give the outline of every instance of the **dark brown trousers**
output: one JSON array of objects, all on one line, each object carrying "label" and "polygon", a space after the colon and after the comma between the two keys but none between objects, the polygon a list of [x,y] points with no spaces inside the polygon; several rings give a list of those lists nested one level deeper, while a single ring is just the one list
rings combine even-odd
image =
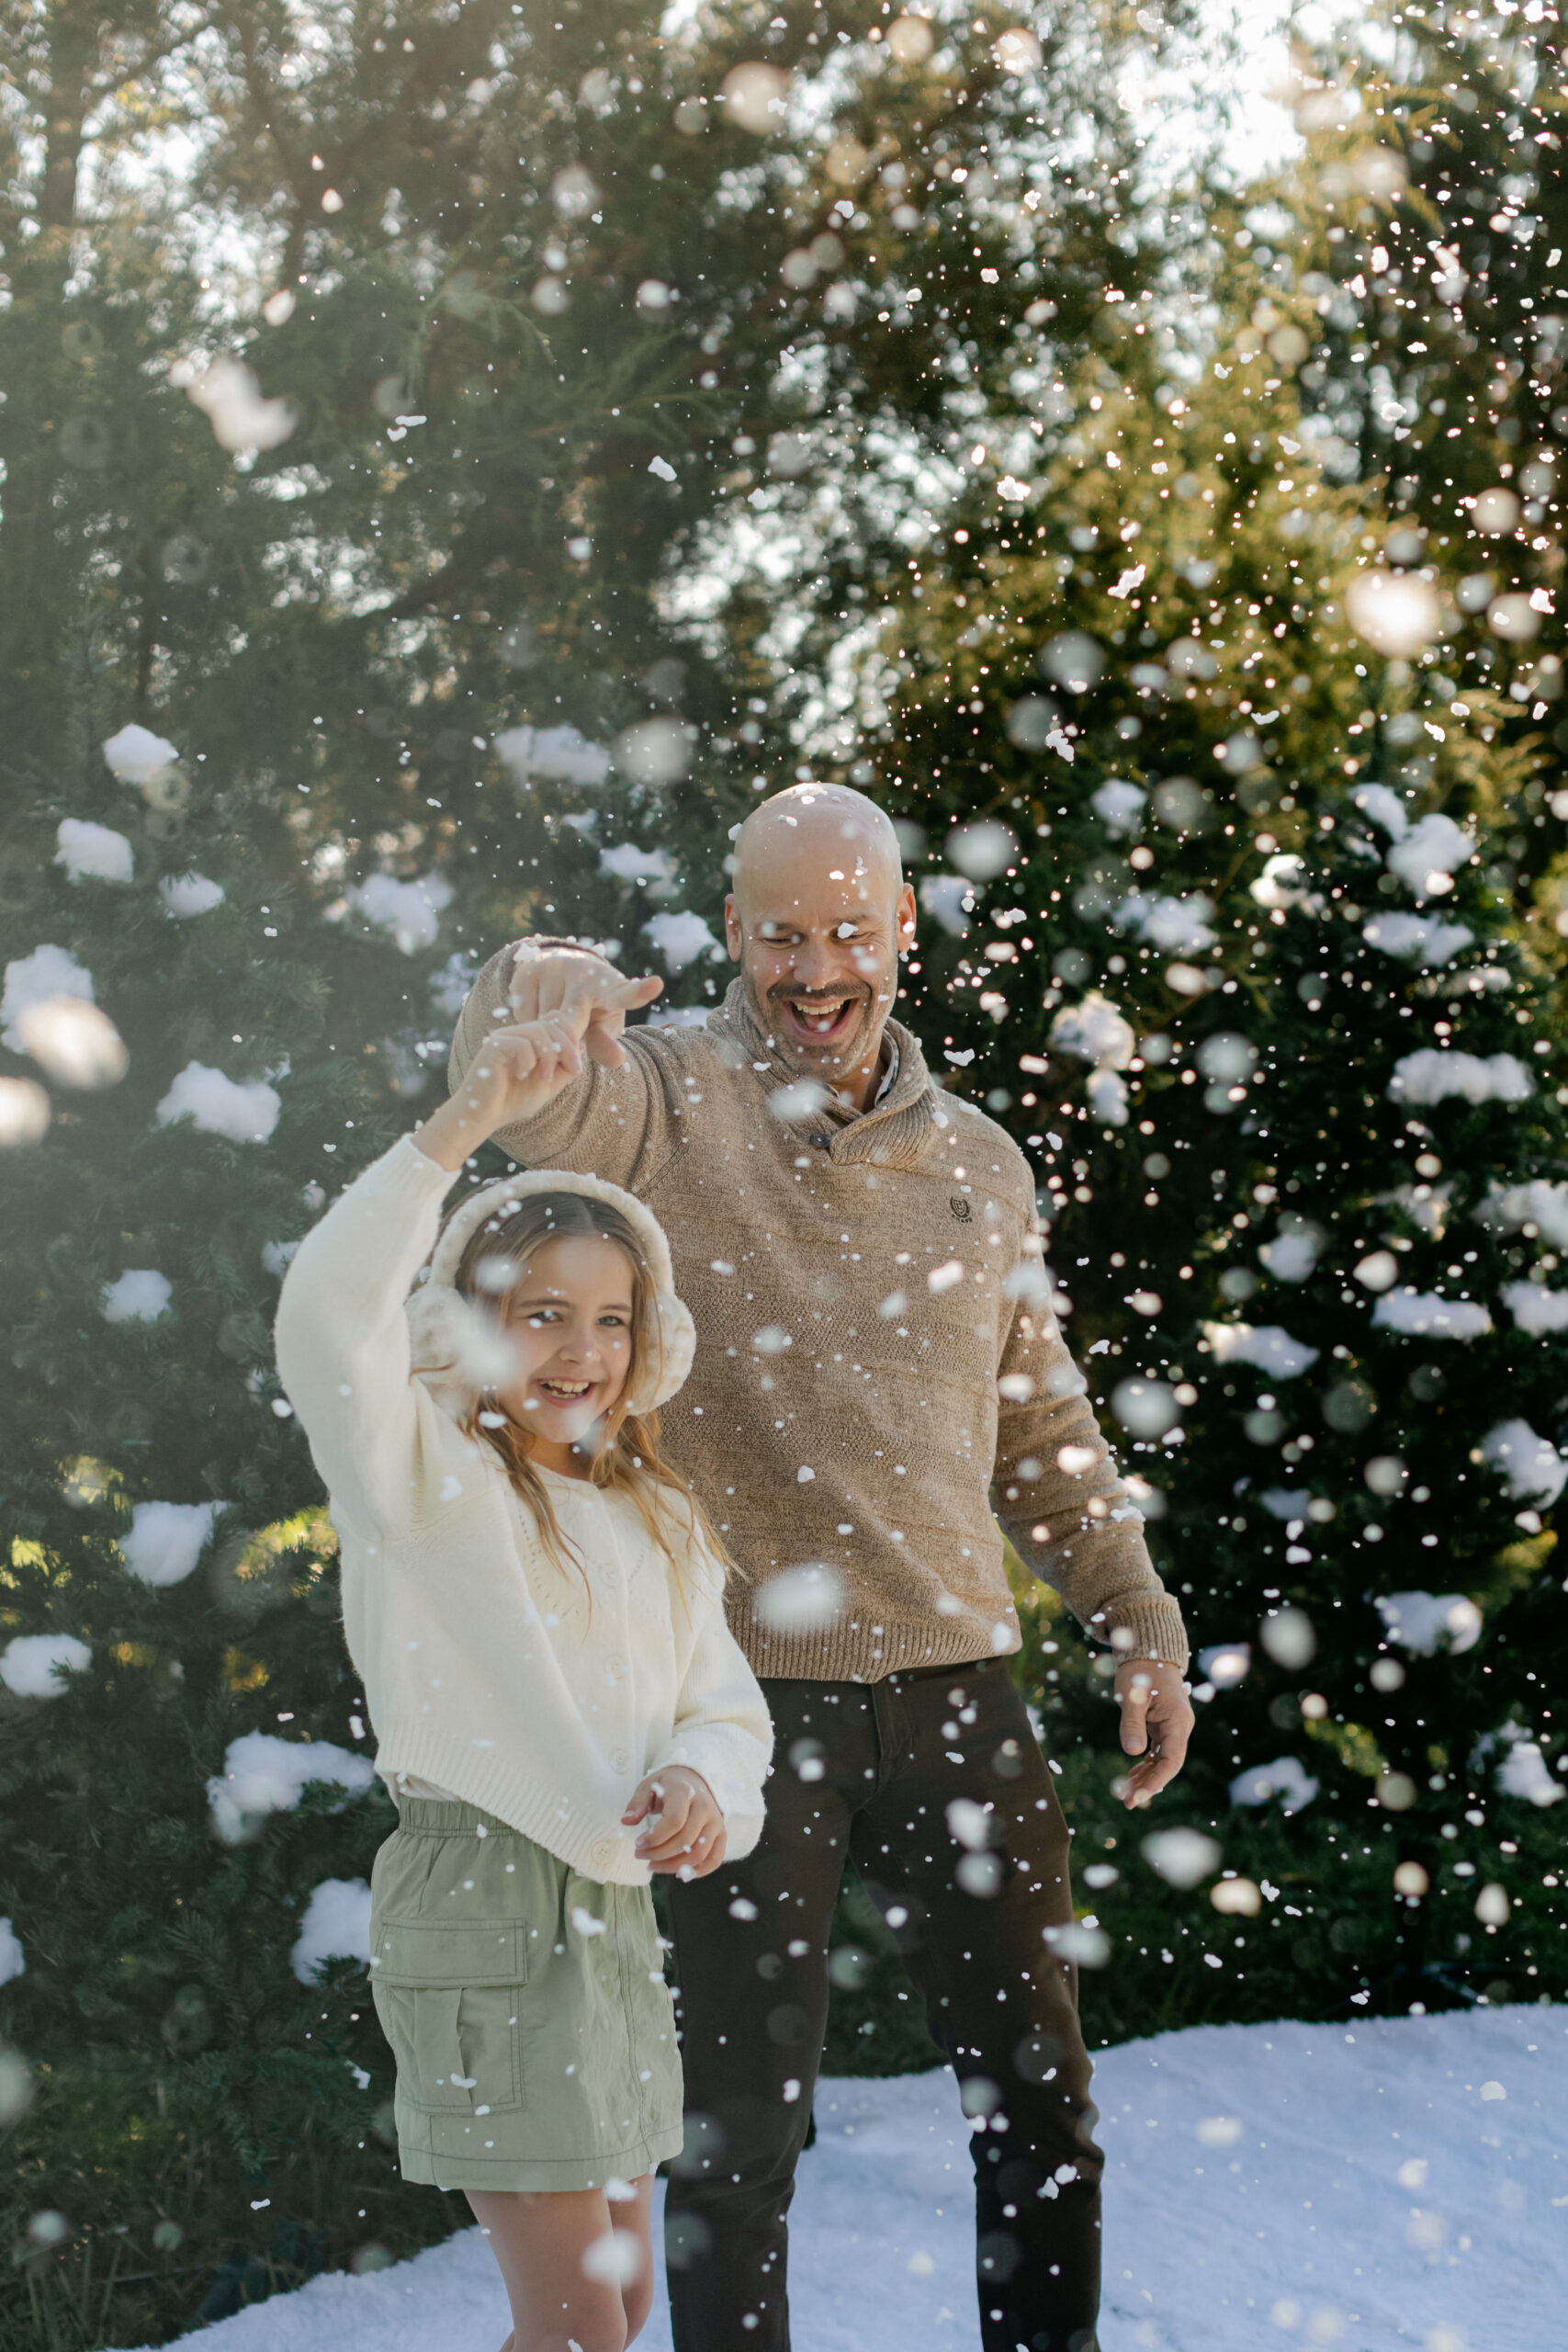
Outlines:
[{"label": "dark brown trousers", "polygon": [[1099,2288],[1100,2161],[1073,1971],[1047,1944],[1046,1931],[1069,1923],[1068,1832],[1045,1764],[1004,1660],[894,1675],[874,1685],[770,1680],[765,1685],[777,1737],[763,1838],[751,1857],[671,1892],[688,2115],[685,2153],[668,2188],[667,2237],[676,2352],[788,2352],[787,2216],[822,2049],[829,2003],[828,1939],[846,1859],[852,1859],[897,1940],[937,2043],[953,2066],[975,2131],[978,2288],[984,2352],[1094,2352]]}]

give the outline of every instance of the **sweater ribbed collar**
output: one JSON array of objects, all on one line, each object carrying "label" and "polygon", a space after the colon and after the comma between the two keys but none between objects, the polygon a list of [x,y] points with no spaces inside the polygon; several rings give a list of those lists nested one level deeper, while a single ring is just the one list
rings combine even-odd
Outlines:
[{"label": "sweater ribbed collar", "polygon": [[[911,1165],[921,1156],[937,1114],[939,1091],[932,1080],[918,1039],[901,1023],[889,1019],[886,1034],[897,1051],[897,1070],[886,1094],[862,1113],[832,1096],[826,1105],[804,1111],[784,1124],[829,1138],[829,1156],[836,1160]],[[731,1041],[742,1052],[767,1093],[798,1082],[800,1075],[784,1058],[774,1037],[760,1021],[744,981],[739,978],[731,982],[722,1007],[708,1017],[709,1034]]]}]

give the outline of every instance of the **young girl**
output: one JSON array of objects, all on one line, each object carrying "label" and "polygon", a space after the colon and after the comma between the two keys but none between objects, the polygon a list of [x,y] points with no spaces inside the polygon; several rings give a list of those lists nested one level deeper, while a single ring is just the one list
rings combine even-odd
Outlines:
[{"label": "young girl", "polygon": [[[694,1338],[660,1227],[634,1197],[592,1177],[534,1171],[466,1193],[436,1239],[440,1204],[469,1155],[498,1128],[535,1114],[581,1068],[581,1034],[572,1015],[558,1014],[491,1036],[457,1096],[352,1183],[302,1244],[286,1279],[276,1323],[278,1366],[326,1486],[341,1543],[344,1623],[400,1818],[374,1867],[371,1974],[378,2012],[397,2060],[396,2116],[403,2177],[464,2189],[502,2268],[515,2326],[504,2352],[624,2352],[650,2305],[649,2204],[654,2167],[682,2143],[680,2068],[649,1886],[653,1870],[703,1876],[756,1843],[772,1732],[761,1690],[724,1622],[722,1554],[689,1489],[660,1461],[656,1408],[682,1385]],[[434,1243],[426,1285],[408,1293]]]}]

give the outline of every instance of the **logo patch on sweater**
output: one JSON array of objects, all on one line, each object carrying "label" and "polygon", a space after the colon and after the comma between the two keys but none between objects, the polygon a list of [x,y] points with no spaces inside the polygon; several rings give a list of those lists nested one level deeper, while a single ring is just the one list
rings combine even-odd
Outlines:
[{"label": "logo patch on sweater", "polygon": [[952,1215],[956,1221],[966,1223],[972,1221],[972,1209],[969,1201],[961,1195],[950,1196],[950,1207]]}]

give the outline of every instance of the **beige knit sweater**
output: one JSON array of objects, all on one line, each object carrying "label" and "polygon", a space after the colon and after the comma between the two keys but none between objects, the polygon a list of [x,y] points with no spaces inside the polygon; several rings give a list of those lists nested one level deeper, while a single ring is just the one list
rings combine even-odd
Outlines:
[{"label": "beige knit sweater", "polygon": [[[873,1681],[897,1668],[961,1662],[1017,1649],[1021,1634],[1005,1573],[998,1518],[1028,1564],[1100,1640],[1124,1628],[1134,1655],[1187,1663],[1179,1606],[1163,1589],[1050,1306],[1029,1164],[1002,1128],[931,1081],[916,1037],[893,1023],[898,1073],[887,1094],[866,1113],[795,1107],[792,1078],[738,979],[705,1026],[628,1030],[622,1069],[590,1067],[540,1114],[495,1138],[520,1164],[596,1171],[643,1197],[669,1234],[678,1288],[697,1323],[696,1367],[663,1420],[669,1457],[691,1477],[747,1575],[727,1590],[731,1627],[759,1676]],[[505,1018],[516,943],[495,955],[478,978],[457,1026],[449,1068],[455,1089],[486,1032]]]}]

